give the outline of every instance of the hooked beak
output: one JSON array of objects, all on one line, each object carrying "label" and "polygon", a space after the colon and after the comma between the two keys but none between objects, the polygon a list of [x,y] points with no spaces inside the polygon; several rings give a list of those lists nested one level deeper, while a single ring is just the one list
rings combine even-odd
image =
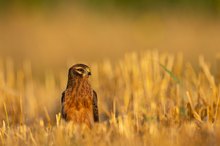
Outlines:
[{"label": "hooked beak", "polygon": [[91,76],[91,70],[88,68],[86,68],[86,74],[89,76]]},{"label": "hooked beak", "polygon": [[88,68],[85,73],[84,72],[83,76],[91,76],[91,72]]}]

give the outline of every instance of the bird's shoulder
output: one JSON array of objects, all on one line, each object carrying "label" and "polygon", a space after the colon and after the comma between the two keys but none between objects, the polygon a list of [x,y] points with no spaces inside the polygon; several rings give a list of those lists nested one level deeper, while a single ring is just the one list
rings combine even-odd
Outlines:
[{"label": "bird's shoulder", "polygon": [[95,90],[93,90],[93,101],[96,102],[97,102],[97,94]]}]

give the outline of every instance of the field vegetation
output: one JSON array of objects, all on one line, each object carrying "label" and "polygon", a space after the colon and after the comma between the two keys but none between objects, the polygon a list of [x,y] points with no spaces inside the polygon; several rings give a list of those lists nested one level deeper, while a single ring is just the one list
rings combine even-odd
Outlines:
[{"label": "field vegetation", "polygon": [[[219,0],[196,0],[192,1],[178,0],[86,0],[72,2],[65,0],[61,1],[55,0],[18,0],[14,1],[0,0],[0,146],[24,146],[28,145],[39,146],[106,146],[142,146],[220,146],[220,118],[219,111],[220,89],[220,57],[219,53],[220,43],[220,23],[219,19],[220,5]],[[77,125],[70,122],[68,123],[62,120],[60,115],[61,103],[61,94],[66,86],[68,68],[77,63],[83,63],[89,65],[92,71],[91,82],[92,86],[97,93],[100,119],[100,123],[95,124],[91,129],[84,125]]]},{"label": "field vegetation", "polygon": [[[24,61],[19,65],[10,58],[0,60],[0,145],[16,146],[33,145],[57,146],[64,145],[83,145],[88,146],[97,145],[124,145],[131,146],[136,145],[157,146],[170,146],[219,145],[220,141],[219,110],[220,87],[219,84],[220,61],[216,56],[216,64],[210,64],[201,56],[199,56],[195,66],[190,62],[181,54],[175,54],[161,53],[157,51],[144,51],[140,53],[130,53],[114,62],[107,60],[90,63],[93,75],[91,78],[92,87],[98,92],[99,106],[99,112],[101,119],[91,130],[84,125],[75,125],[71,123],[67,123],[60,118],[60,96],[66,85],[68,67],[76,62],[67,63],[67,65],[55,72],[49,72],[45,69],[45,75],[42,77],[35,75],[31,61]],[[210,70],[211,66],[214,70]]]}]

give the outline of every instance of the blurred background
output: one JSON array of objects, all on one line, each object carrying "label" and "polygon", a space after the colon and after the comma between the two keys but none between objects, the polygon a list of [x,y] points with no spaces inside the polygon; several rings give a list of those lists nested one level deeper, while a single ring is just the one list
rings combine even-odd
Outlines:
[{"label": "blurred background", "polygon": [[[111,112],[114,107],[114,100],[117,96],[120,99],[125,98],[127,103],[131,93],[129,87],[124,86],[124,84],[132,84],[131,79],[125,74],[129,72],[129,66],[133,70],[137,71],[136,66],[141,60],[146,70],[142,70],[147,83],[152,83],[149,87],[149,97],[154,88],[160,86],[161,82],[155,81],[151,70],[155,67],[154,60],[160,58],[157,52],[153,51],[152,56],[144,51],[156,50],[162,54],[162,62],[166,67],[166,61],[168,64],[168,69],[172,69],[168,62],[175,62],[175,65],[184,64],[183,69],[186,74],[192,67],[185,62],[192,62],[194,66],[200,69],[198,59],[200,55],[204,55],[205,60],[211,63],[216,62],[216,56],[220,65],[220,55],[218,55],[220,47],[220,0],[107,0],[84,0],[78,1],[62,0],[0,0],[0,95],[4,98],[0,98],[0,107],[1,111],[8,108],[9,115],[18,115],[17,111],[21,111],[21,115],[17,121],[23,121],[22,113],[25,111],[24,115],[32,119],[46,115],[48,121],[56,114],[60,111],[60,97],[62,92],[66,86],[68,68],[75,63],[83,63],[91,65],[93,74],[92,78],[92,83],[94,88],[98,93],[101,105],[100,113]],[[124,58],[125,53],[136,52],[143,53],[142,58],[138,59],[141,55],[133,54]],[[193,73],[190,72],[186,79],[190,81]],[[138,86],[145,81],[135,80]],[[182,53],[183,57],[180,55],[175,55],[175,61],[171,53],[175,54]],[[174,71],[174,73],[181,77],[181,67],[179,73]],[[0,117],[4,117],[5,113],[0,112]],[[158,79],[162,79],[158,71]],[[205,68],[210,68],[209,63]],[[162,85],[166,88],[169,86]],[[117,102],[121,105],[122,102]]]},{"label": "blurred background", "polygon": [[198,55],[203,54],[205,58],[211,61],[216,55],[220,46],[220,24],[219,20],[220,8],[220,0],[123,0],[83,0],[79,1],[59,0],[0,0],[0,56],[3,58],[10,57],[18,63],[24,60],[30,60],[36,68],[56,68],[62,66],[70,60],[76,62],[96,62],[105,59],[116,60],[128,52],[140,52],[144,50],[157,50],[161,52],[169,52],[173,53],[182,52],[186,58],[192,61],[197,61]]}]

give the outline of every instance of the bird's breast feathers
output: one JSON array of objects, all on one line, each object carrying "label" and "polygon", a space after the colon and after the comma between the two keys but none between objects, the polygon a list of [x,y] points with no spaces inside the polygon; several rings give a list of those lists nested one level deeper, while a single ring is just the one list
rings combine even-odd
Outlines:
[{"label": "bird's breast feathers", "polygon": [[70,88],[65,91],[65,97],[64,110],[67,115],[67,120],[71,120],[76,122],[79,123],[79,122],[88,123],[89,125],[88,121],[93,121],[93,109],[92,104],[93,106],[92,100],[93,96],[93,92],[89,83],[83,82],[82,82],[76,86],[72,87],[74,88]]}]

